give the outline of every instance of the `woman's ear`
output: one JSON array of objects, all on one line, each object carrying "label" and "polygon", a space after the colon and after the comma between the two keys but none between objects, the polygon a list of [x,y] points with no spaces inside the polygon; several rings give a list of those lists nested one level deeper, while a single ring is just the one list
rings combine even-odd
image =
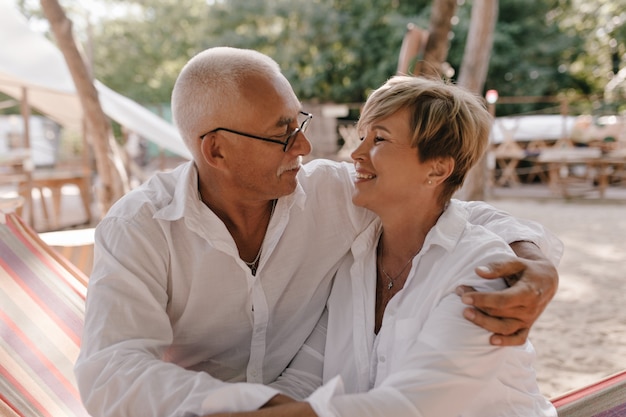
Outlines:
[{"label": "woman's ear", "polygon": [[214,168],[219,168],[224,158],[223,154],[223,150],[220,145],[220,141],[218,141],[216,133],[210,133],[205,135],[200,144],[200,152],[205,162],[210,166]]},{"label": "woman's ear", "polygon": [[441,158],[436,158],[431,161],[431,169],[428,175],[428,185],[438,185],[444,182],[452,173],[454,169],[455,165],[454,159],[451,157],[439,157]]}]

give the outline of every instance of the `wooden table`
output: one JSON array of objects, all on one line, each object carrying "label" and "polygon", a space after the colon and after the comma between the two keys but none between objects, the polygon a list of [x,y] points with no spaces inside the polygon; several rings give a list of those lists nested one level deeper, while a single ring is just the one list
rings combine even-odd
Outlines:
[{"label": "wooden table", "polygon": [[[601,198],[605,196],[606,189],[609,184],[609,177],[617,170],[623,170],[626,163],[626,157],[608,154],[603,154],[601,149],[589,147],[579,148],[552,148],[543,150],[537,160],[549,166],[549,185],[552,190],[566,197],[572,196],[568,188],[577,180],[581,181],[592,189],[598,189]],[[579,176],[573,171],[578,168],[585,172],[585,176]]]},{"label": "wooden table", "polygon": [[[62,187],[66,185],[75,185],[79,190],[85,216],[85,224],[89,224],[92,220],[91,205],[91,182],[90,177],[91,173],[87,170],[81,169],[70,170],[60,169],[37,169],[33,173],[31,180],[31,189],[38,189],[42,197],[42,205],[45,217],[50,224],[50,229],[57,229],[59,225],[59,221],[61,209]],[[43,200],[42,189],[49,189],[52,197],[52,215],[50,216]],[[21,184],[23,189],[27,188],[25,184]]]},{"label": "wooden table", "polygon": [[20,214],[23,206],[28,206],[30,211],[26,220],[32,227],[34,220],[34,216],[32,208],[32,196],[21,191],[22,186],[30,187],[32,180],[32,173],[34,166],[30,149],[24,148],[16,148],[7,151],[0,154],[0,184],[16,185],[17,189],[17,193],[24,199],[16,211]]}]

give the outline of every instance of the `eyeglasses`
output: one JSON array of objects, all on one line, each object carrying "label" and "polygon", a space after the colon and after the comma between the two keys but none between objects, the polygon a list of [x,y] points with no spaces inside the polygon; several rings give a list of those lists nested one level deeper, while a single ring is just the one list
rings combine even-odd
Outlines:
[{"label": "eyeglasses", "polygon": [[254,139],[283,145],[283,152],[287,152],[293,145],[296,137],[299,132],[305,132],[313,115],[302,111],[300,111],[299,119],[304,119],[301,122],[299,127],[290,132],[285,135],[285,139],[282,141],[280,140],[267,138],[245,133],[222,127],[214,129],[200,136],[200,139],[204,139],[205,136],[211,133],[214,133],[221,130]]}]

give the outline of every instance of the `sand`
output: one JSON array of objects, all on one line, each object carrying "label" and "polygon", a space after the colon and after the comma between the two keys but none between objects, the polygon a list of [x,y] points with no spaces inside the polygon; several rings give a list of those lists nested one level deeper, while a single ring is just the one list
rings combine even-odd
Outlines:
[{"label": "sand", "polygon": [[549,398],[593,382],[601,378],[626,368],[626,202],[576,201],[555,200],[543,201],[518,199],[489,200],[487,202],[516,216],[540,222],[560,238],[566,247],[558,269],[560,280],[559,288],[554,298],[531,330],[530,338],[536,349],[538,361],[536,371],[541,390]]}]

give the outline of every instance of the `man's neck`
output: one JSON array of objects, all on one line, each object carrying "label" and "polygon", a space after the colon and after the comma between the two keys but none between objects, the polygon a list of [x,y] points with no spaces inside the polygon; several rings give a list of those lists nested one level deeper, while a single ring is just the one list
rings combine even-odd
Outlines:
[{"label": "man's neck", "polygon": [[263,241],[272,215],[276,200],[246,200],[239,198],[228,198],[228,195],[217,195],[206,188],[202,189],[199,185],[199,197],[222,221],[233,238],[238,249],[241,259],[247,262],[252,262],[260,252]]}]

